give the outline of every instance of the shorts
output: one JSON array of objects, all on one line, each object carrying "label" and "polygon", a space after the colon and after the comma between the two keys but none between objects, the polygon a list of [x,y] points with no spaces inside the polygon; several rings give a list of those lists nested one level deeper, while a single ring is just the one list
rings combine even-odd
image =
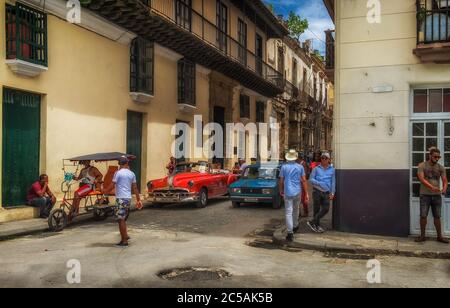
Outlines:
[{"label": "shorts", "polygon": [[126,220],[128,217],[130,209],[131,201],[131,199],[124,199],[118,198],[116,199],[115,216],[116,220]]},{"label": "shorts", "polygon": [[420,198],[420,214],[421,218],[426,218],[428,217],[430,208],[432,209],[433,217],[436,219],[440,219],[441,217],[442,203],[442,196],[440,195],[421,195]]},{"label": "shorts", "polygon": [[87,184],[80,186],[80,187],[75,193],[80,197],[85,197],[89,195],[93,190],[93,186],[88,184]]}]

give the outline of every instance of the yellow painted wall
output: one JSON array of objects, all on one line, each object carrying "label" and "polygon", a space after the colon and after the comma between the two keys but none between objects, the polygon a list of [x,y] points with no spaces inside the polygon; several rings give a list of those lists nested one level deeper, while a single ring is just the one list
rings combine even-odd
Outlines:
[{"label": "yellow painted wall", "polygon": [[[156,54],[155,60],[155,96],[149,104],[139,105],[133,102],[129,96],[129,47],[112,41],[60,19],[49,15],[48,20],[48,50],[49,56],[48,71],[35,78],[23,78],[12,73],[6,65],[0,65],[0,85],[43,94],[42,112],[43,116],[41,148],[43,153],[40,170],[50,175],[50,184],[54,191],[58,191],[62,178],[62,159],[84,154],[99,152],[126,151],[126,122],[127,110],[145,113],[144,134],[147,138],[143,142],[144,149],[143,167],[147,166],[146,170],[142,170],[142,185],[147,180],[160,177],[166,173],[164,167],[171,154],[171,141],[175,138],[170,135],[171,127],[177,119],[189,121],[194,115],[185,115],[178,111],[177,96],[177,61]],[[205,120],[208,120],[208,108],[209,92],[208,77],[198,71],[197,78],[197,113],[202,113]],[[0,0],[0,24],[4,25],[4,0]],[[4,27],[0,27],[0,41],[5,42]],[[3,45],[0,49],[0,61],[4,61],[5,53]]]},{"label": "yellow painted wall", "polygon": [[[436,64],[424,64],[412,53],[416,46],[416,13],[415,0],[381,0],[382,20],[381,24],[369,24],[366,19],[367,9],[365,0],[339,0],[336,5],[336,25],[337,29],[336,42],[337,54],[336,63],[335,146],[337,167],[344,169],[409,169],[409,129],[411,112],[410,101],[411,88],[416,85],[450,85],[450,65]],[[374,94],[371,88],[382,85],[393,86],[394,91],[390,93]],[[394,116],[395,130],[393,135],[389,137],[387,121],[390,116]],[[375,123],[375,127],[368,124]]]}]

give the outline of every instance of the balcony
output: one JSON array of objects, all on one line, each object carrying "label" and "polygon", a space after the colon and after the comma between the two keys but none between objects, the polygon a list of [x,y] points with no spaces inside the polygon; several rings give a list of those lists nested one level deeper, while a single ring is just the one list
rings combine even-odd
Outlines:
[{"label": "balcony", "polygon": [[27,77],[35,77],[48,70],[47,66],[48,62],[47,58],[47,15],[40,11],[31,8],[17,2],[15,6],[6,4],[6,23],[6,63],[14,73]]},{"label": "balcony", "polygon": [[285,80],[285,93],[293,100],[297,99],[299,95],[299,89],[293,84],[287,80]]},{"label": "balcony", "polygon": [[450,0],[417,0],[417,47],[414,51],[414,54],[420,58],[422,62],[446,63],[450,63]]},{"label": "balcony", "polygon": [[189,59],[209,69],[217,71],[239,82],[246,87],[268,97],[274,97],[284,92],[284,82],[282,74],[270,66],[261,58],[256,55],[189,6],[180,0],[164,1],[114,0],[93,0],[84,6],[99,15],[127,29],[148,40],[153,41],[180,54]]}]

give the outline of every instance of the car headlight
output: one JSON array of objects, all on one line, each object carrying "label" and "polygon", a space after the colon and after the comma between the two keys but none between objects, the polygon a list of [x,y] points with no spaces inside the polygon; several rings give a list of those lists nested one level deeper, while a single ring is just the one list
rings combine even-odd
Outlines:
[{"label": "car headlight", "polygon": [[270,195],[273,194],[273,189],[264,189],[263,188],[262,193],[266,195]]},{"label": "car headlight", "polygon": [[232,188],[231,191],[233,193],[240,194],[241,192],[241,188]]}]

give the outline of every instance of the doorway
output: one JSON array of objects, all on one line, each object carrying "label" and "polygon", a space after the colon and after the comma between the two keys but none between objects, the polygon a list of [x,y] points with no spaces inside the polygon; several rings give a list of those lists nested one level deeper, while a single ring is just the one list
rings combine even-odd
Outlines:
[{"label": "doorway", "polygon": [[[445,167],[447,178],[450,178],[450,121],[446,120],[425,120],[423,121],[413,121],[411,124],[411,157],[410,162],[411,175],[410,179],[411,185],[411,200],[410,204],[411,226],[411,234],[416,235],[420,234],[420,225],[419,221],[420,213],[420,182],[417,176],[418,169],[417,166],[428,159],[428,152],[431,147],[438,147],[442,152],[442,158],[439,163]],[[446,236],[450,236],[450,188],[446,193],[443,200],[442,210],[443,230]],[[433,222],[433,218],[431,212],[428,218],[427,233],[431,236],[436,235]]]},{"label": "doorway", "polygon": [[2,163],[3,168],[2,173],[2,203],[4,207],[23,205],[27,203],[26,197],[28,189],[32,183],[38,180],[40,168],[40,147],[41,95],[4,88],[3,91],[3,123],[2,144],[3,148]]},{"label": "doorway", "polygon": [[[223,138],[222,140],[218,140],[218,142],[222,142],[222,148],[225,152],[226,129],[225,118],[225,108],[216,106],[214,108],[214,113],[213,118],[215,123],[219,124],[222,128],[223,132]],[[221,164],[222,168],[224,168],[225,159],[224,158],[224,153],[223,153],[221,158],[215,157],[213,159],[213,163],[216,164]],[[213,145],[213,150],[216,150],[216,144]]]},{"label": "doorway", "polygon": [[143,118],[143,114],[141,113],[131,111],[127,111],[127,144],[126,146],[127,150],[127,154],[135,155],[136,159],[130,162],[130,169],[135,173],[137,181],[138,189],[141,190],[142,160],[142,140]]}]

